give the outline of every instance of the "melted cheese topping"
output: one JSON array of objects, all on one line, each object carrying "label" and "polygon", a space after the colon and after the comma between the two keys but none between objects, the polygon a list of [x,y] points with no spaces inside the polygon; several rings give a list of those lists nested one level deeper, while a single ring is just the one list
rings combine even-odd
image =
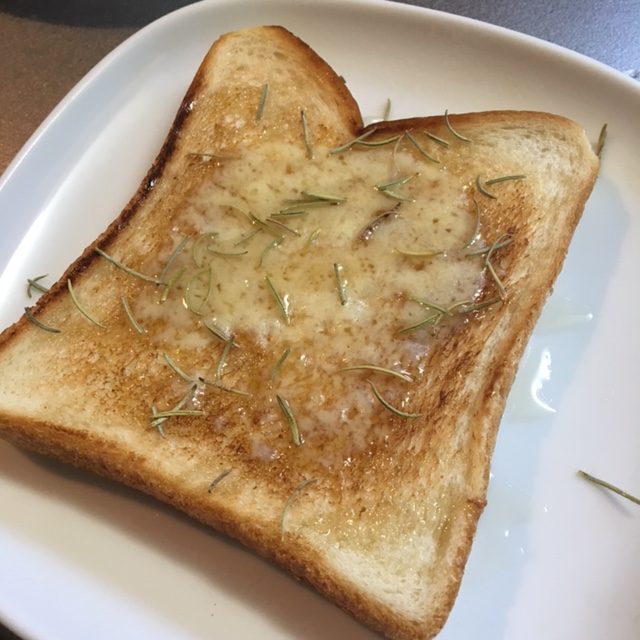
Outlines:
[{"label": "melted cheese topping", "polygon": [[[476,300],[482,288],[482,258],[465,256],[463,250],[477,230],[476,211],[463,179],[410,150],[394,150],[392,144],[331,155],[327,149],[315,149],[315,158],[309,159],[304,148],[292,148],[283,156],[281,145],[264,145],[239,157],[218,162],[204,157],[197,161],[218,163],[186,197],[174,222],[174,235],[149,269],[162,270],[170,288],[147,292],[138,305],[140,323],[151,330],[159,349],[179,354],[181,367],[191,366],[190,374],[233,381],[233,387],[252,393],[254,407],[262,403],[252,419],[239,405],[244,420],[255,425],[248,454],[264,461],[279,458],[284,445],[273,433],[287,431],[287,421],[275,399],[277,393],[288,401],[304,442],[312,451],[313,461],[330,466],[349,465],[351,458],[387,436],[387,426],[372,416],[383,409],[367,381],[374,381],[384,398],[400,411],[414,412],[412,384],[381,373],[342,371],[345,367],[366,364],[401,371],[416,379],[422,373],[429,354],[429,327],[413,331],[401,331],[437,313],[427,302],[445,308],[460,302]],[[234,339],[239,347],[228,348],[224,362],[211,358],[211,333],[202,328],[207,324]],[[245,346],[263,354],[250,363],[237,364]],[[286,348],[291,352],[275,373],[272,369]],[[433,256],[407,255],[403,252],[438,253]],[[332,447],[320,446],[329,439]]]}]

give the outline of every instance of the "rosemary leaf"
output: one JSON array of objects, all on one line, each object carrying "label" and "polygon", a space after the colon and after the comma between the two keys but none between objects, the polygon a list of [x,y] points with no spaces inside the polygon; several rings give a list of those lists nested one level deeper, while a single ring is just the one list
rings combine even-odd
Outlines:
[{"label": "rosemary leaf", "polygon": [[169,293],[171,289],[187,270],[186,267],[182,267],[177,270],[167,282],[163,288],[162,293],[160,297],[160,303],[165,303],[168,298]]},{"label": "rosemary leaf", "polygon": [[601,158],[603,149],[606,141],[607,133],[607,122],[602,127],[599,136],[595,149],[595,152],[599,159]]},{"label": "rosemary leaf", "polygon": [[368,380],[368,382],[377,400],[388,410],[398,416],[404,418],[413,419],[421,417],[423,415],[420,413],[408,413],[398,409],[392,405],[386,400],[382,396],[372,381]]},{"label": "rosemary leaf", "polygon": [[223,375],[224,370],[227,361],[228,355],[233,345],[233,337],[232,335],[225,344],[218,362],[216,369],[216,381],[220,381]]},{"label": "rosemary leaf", "polygon": [[[183,300],[185,306],[188,310],[197,315],[202,315],[202,310],[209,298],[212,288],[212,271],[210,265],[194,273],[187,282],[184,293]],[[198,279],[205,275],[205,286],[204,293],[195,290],[198,283]],[[197,296],[199,292],[201,295]],[[198,296],[200,299],[198,303]]]},{"label": "rosemary leaf", "polygon": [[233,336],[226,333],[216,325],[212,322],[205,319],[202,320],[204,326],[214,335],[220,340],[224,343],[231,341],[232,346],[236,348],[240,348],[236,342]]},{"label": "rosemary leaf", "polygon": [[636,497],[621,489],[616,486],[609,483],[605,481],[595,477],[588,473],[582,470],[579,470],[578,473],[580,476],[588,480],[593,483],[603,487],[615,493],[636,504],[640,505],[640,498]]},{"label": "rosemary leaf", "polygon": [[424,131],[424,134],[428,137],[433,141],[443,147],[447,148],[449,147],[449,143],[445,140],[428,131]]},{"label": "rosemary leaf", "polygon": [[281,516],[280,527],[281,533],[281,537],[284,537],[285,529],[285,518],[288,511],[290,507],[293,502],[305,488],[313,483],[317,482],[317,478],[310,478],[312,479],[307,479],[298,484],[293,490],[289,496],[283,508]]},{"label": "rosemary leaf", "polygon": [[200,410],[167,410],[169,411],[157,412],[152,416],[152,422],[158,419],[176,417],[199,417],[207,415],[204,411]]},{"label": "rosemary leaf", "polygon": [[41,293],[46,293],[48,290],[48,288],[38,282],[48,276],[47,274],[33,278],[27,279],[27,287],[26,291],[29,298],[33,297],[31,291],[33,289]]},{"label": "rosemary leaf", "polygon": [[60,329],[49,326],[43,323],[35,317],[29,307],[25,307],[24,310],[26,318],[33,324],[39,328],[45,331],[52,333],[61,333]]},{"label": "rosemary leaf", "polygon": [[268,95],[269,89],[269,84],[264,84],[262,88],[261,94],[256,112],[255,120],[258,121],[262,118],[264,111]]},{"label": "rosemary leaf", "polygon": [[455,130],[452,126],[449,119],[448,110],[445,110],[444,119],[445,119],[445,123],[450,133],[455,137],[460,140],[464,142],[471,143],[472,141],[468,138],[462,135]]},{"label": "rosemary leaf", "polygon": [[527,178],[527,176],[523,174],[519,174],[515,175],[508,175],[490,179],[485,181],[483,185],[488,186],[495,184],[501,183],[501,182],[517,180],[522,180]]},{"label": "rosemary leaf", "polygon": [[223,471],[209,484],[208,489],[208,493],[212,493],[212,492],[222,480],[223,480],[234,470],[230,468]]},{"label": "rosemary leaf", "polygon": [[343,368],[338,371],[342,372],[361,371],[363,370],[376,372],[392,376],[394,376],[407,382],[412,382],[413,380],[408,374],[394,370],[374,365],[364,364],[360,365],[355,365]]},{"label": "rosemary leaf", "polygon": [[347,283],[343,273],[343,266],[339,263],[334,263],[334,271],[337,284],[338,293],[340,302],[342,306],[346,305],[348,301],[347,288]]},{"label": "rosemary leaf", "polygon": [[376,128],[372,128],[359,136],[351,140],[344,144],[329,151],[329,155],[333,155],[338,154],[351,149],[353,145],[354,145],[366,139],[373,134],[376,130]]},{"label": "rosemary leaf", "polygon": [[482,184],[480,175],[478,175],[475,182],[478,192],[491,199],[496,199],[496,196],[486,190]]},{"label": "rosemary leaf", "polygon": [[285,298],[282,297],[273,284],[269,276],[265,276],[265,280],[269,289],[270,290],[285,321],[287,325],[290,324],[289,304],[285,297]]},{"label": "rosemary leaf", "polygon": [[276,397],[278,404],[287,421],[291,435],[292,442],[297,446],[301,446],[302,442],[297,421],[293,413],[287,400],[277,394]]},{"label": "rosemary leaf", "polygon": [[188,237],[184,237],[178,244],[172,252],[170,256],[157,279],[162,282],[165,282],[165,279],[178,255],[181,253],[189,239]]},{"label": "rosemary leaf", "polygon": [[139,334],[144,334],[145,332],[144,328],[137,322],[133,315],[127,298],[123,296],[121,298],[121,302],[128,319],[134,330]]},{"label": "rosemary leaf", "polygon": [[435,163],[440,163],[440,161],[435,158],[428,153],[418,142],[415,138],[410,131],[406,130],[405,134],[408,139],[412,144],[419,152],[422,155],[429,160]]},{"label": "rosemary leaf", "polygon": [[185,373],[166,352],[163,352],[162,355],[164,359],[171,369],[181,378],[187,382],[195,384],[194,378]]},{"label": "rosemary leaf", "polygon": [[478,239],[480,227],[480,209],[477,202],[474,198],[473,201],[475,208],[475,219],[473,231],[463,249],[469,249],[476,241]]},{"label": "rosemary leaf", "polygon": [[310,140],[309,132],[306,117],[304,110],[301,110],[300,115],[302,128],[303,132],[303,137],[308,159],[314,159],[314,152]]},{"label": "rosemary leaf", "polygon": [[163,284],[159,278],[141,273],[128,267],[98,248],[94,251],[118,268],[128,274],[142,280],[156,284]]},{"label": "rosemary leaf", "polygon": [[279,373],[280,369],[287,358],[290,355],[291,349],[289,346],[283,352],[274,365],[272,369],[270,378],[271,382],[274,382],[276,377]]},{"label": "rosemary leaf", "polygon": [[105,330],[107,327],[92,317],[84,308],[80,303],[76,295],[72,285],[71,279],[67,279],[67,286],[72,300],[74,304],[80,313],[88,320],[95,325]]}]

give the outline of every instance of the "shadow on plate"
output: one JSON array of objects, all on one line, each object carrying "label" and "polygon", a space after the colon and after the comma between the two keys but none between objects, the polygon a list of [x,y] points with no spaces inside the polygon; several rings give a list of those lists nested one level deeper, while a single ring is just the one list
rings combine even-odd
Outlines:
[{"label": "shadow on plate", "polygon": [[174,10],[194,2],[194,0],[139,0],[135,2],[126,0],[0,0],[0,11],[20,17],[58,24],[86,27],[141,27]]}]

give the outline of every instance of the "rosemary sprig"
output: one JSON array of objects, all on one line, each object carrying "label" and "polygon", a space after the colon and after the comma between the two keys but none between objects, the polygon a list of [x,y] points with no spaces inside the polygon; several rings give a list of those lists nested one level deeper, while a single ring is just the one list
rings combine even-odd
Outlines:
[{"label": "rosemary sprig", "polygon": [[389,182],[375,185],[376,190],[396,200],[403,201],[413,202],[413,199],[408,198],[396,193],[392,188],[405,185],[419,175],[419,173],[415,173],[410,175],[395,179]]},{"label": "rosemary sprig", "polygon": [[300,116],[303,133],[303,139],[308,159],[314,159],[314,152],[310,140],[309,132],[306,117],[304,110],[300,110]]},{"label": "rosemary sprig", "polygon": [[265,280],[269,289],[272,294],[283,317],[287,325],[290,323],[289,305],[286,294],[284,299],[277,290],[273,284],[269,276],[265,276]]},{"label": "rosemary sprig", "polygon": [[236,348],[240,348],[240,347],[233,336],[225,332],[212,322],[205,319],[202,320],[204,326],[223,343],[227,343],[231,341],[232,346]]},{"label": "rosemary sprig", "polygon": [[336,280],[338,292],[340,303],[342,306],[346,305],[348,301],[347,284],[343,271],[344,271],[343,266],[339,263],[334,263],[334,272]]},{"label": "rosemary sprig", "polygon": [[291,352],[291,348],[287,347],[283,352],[274,365],[271,372],[270,378],[271,382],[274,382],[276,377],[278,374],[283,364]]},{"label": "rosemary sprig", "polygon": [[276,395],[277,402],[281,410],[287,421],[291,435],[292,442],[297,446],[301,446],[302,442],[297,421],[293,413],[287,400],[277,394]]},{"label": "rosemary sprig", "polygon": [[48,287],[40,284],[39,281],[49,276],[45,274],[34,278],[27,279],[27,287],[26,292],[28,297],[31,298],[32,296],[32,288],[41,293],[45,293],[48,291]]},{"label": "rosemary sprig", "polygon": [[[202,315],[202,310],[209,298],[212,288],[212,271],[209,266],[199,270],[191,276],[186,285],[183,298],[184,305],[188,310],[197,315]],[[199,304],[196,304],[197,291],[194,290],[199,280],[204,274],[205,278],[205,286],[204,295],[200,296]]]},{"label": "rosemary sprig", "polygon": [[217,364],[215,377],[216,381],[220,381],[222,378],[225,366],[226,366],[228,355],[234,343],[232,335],[224,346]]},{"label": "rosemary sprig", "polygon": [[301,233],[296,230],[289,227],[283,223],[278,220],[273,218],[273,216],[271,216],[265,220],[266,223],[276,225],[277,227],[282,229],[289,233],[298,237],[301,237]]},{"label": "rosemary sprig", "polygon": [[405,412],[395,407],[388,402],[380,393],[374,384],[371,380],[367,380],[372,390],[374,395],[379,402],[388,410],[398,416],[404,418],[413,419],[421,417],[423,415],[420,413],[411,413]]},{"label": "rosemary sprig", "polygon": [[368,147],[378,147],[387,145],[396,142],[402,138],[404,134],[399,134],[394,136],[380,140],[363,140],[356,143],[361,146]]},{"label": "rosemary sprig", "polygon": [[372,128],[359,136],[351,140],[344,144],[329,151],[329,155],[335,155],[351,149],[354,145],[359,143],[365,140],[375,132],[377,128]]},{"label": "rosemary sprig", "polygon": [[47,325],[43,323],[35,317],[29,307],[25,307],[24,310],[26,318],[33,324],[39,328],[45,331],[52,333],[61,333],[60,329]]},{"label": "rosemary sprig", "polygon": [[497,197],[493,194],[487,191],[482,184],[480,175],[478,175],[475,182],[478,192],[482,194],[491,199],[497,199]]},{"label": "rosemary sprig", "polygon": [[449,119],[448,110],[445,110],[444,117],[446,126],[451,134],[458,139],[464,142],[470,143],[473,141],[468,138],[462,135],[453,128],[451,124]]},{"label": "rosemary sprig", "polygon": [[486,186],[497,184],[507,181],[518,180],[526,179],[527,176],[523,174],[519,174],[517,175],[511,175],[503,176],[487,180],[482,183],[480,175],[476,176],[476,186],[478,191],[487,197],[494,199],[498,198],[494,194],[486,190]]},{"label": "rosemary sprig", "polygon": [[257,108],[255,118],[257,122],[262,118],[264,111],[268,95],[269,89],[269,84],[264,84],[262,88],[261,94]]},{"label": "rosemary sprig", "polygon": [[170,357],[168,353],[164,352],[163,351],[162,355],[165,361],[174,372],[177,375],[185,381],[192,384],[195,384],[195,381],[193,377],[188,375],[184,370],[177,365],[174,360]]},{"label": "rosemary sprig", "polygon": [[163,284],[159,278],[141,273],[125,265],[98,248],[95,248],[96,253],[97,253],[119,269],[130,275],[145,281],[155,284]]},{"label": "rosemary sprig", "polygon": [[603,149],[606,141],[607,133],[607,122],[602,127],[599,135],[597,143],[595,148],[595,152],[599,159],[601,158]]},{"label": "rosemary sprig", "polygon": [[72,285],[71,279],[67,279],[67,286],[72,300],[74,304],[80,313],[88,320],[95,325],[103,329],[107,328],[106,326],[95,319],[86,311],[79,301],[75,293],[74,289]]},{"label": "rosemary sprig", "polygon": [[[197,268],[202,268],[204,264],[202,253],[203,244],[214,238],[218,235],[217,232],[207,232],[199,235],[199,236],[195,241],[192,247],[191,253],[193,261]],[[205,246],[205,251],[208,247]]]},{"label": "rosemary sprig", "polygon": [[254,229],[240,238],[238,241],[234,242],[234,246],[239,246],[247,243],[254,237],[263,230],[260,226],[259,228]]},{"label": "rosemary sprig", "polygon": [[293,502],[306,487],[318,481],[316,478],[311,478],[303,481],[296,486],[291,493],[288,498],[283,508],[281,516],[280,527],[281,533],[281,537],[284,537],[285,529],[285,518],[288,511],[290,507]]},{"label": "rosemary sprig", "polygon": [[440,161],[434,157],[429,154],[418,142],[411,132],[407,130],[405,134],[407,138],[411,143],[419,152],[422,155],[429,160],[435,163],[440,163]]},{"label": "rosemary sprig", "polygon": [[145,329],[140,325],[133,315],[127,298],[123,296],[121,299],[121,303],[123,307],[129,321],[133,328],[137,333],[141,335],[145,333]]},{"label": "rosemary sprig", "polygon": [[376,372],[396,377],[407,382],[412,382],[413,380],[408,374],[394,370],[375,365],[365,364],[353,365],[339,369],[339,372],[361,371],[363,370]]},{"label": "rosemary sprig", "polygon": [[230,468],[223,471],[209,484],[208,489],[208,493],[212,493],[213,490],[217,487],[219,483],[227,477],[227,476],[234,470]]},{"label": "rosemary sprig", "polygon": [[445,140],[428,131],[424,131],[424,134],[428,137],[433,141],[443,147],[447,148],[449,147],[449,143]]},{"label": "rosemary sprig", "polygon": [[640,498],[634,496],[616,486],[598,478],[580,469],[577,474],[593,483],[603,487],[640,506]]},{"label": "rosemary sprig", "polygon": [[174,263],[177,257],[182,251],[185,247],[189,239],[188,237],[184,237],[178,244],[172,252],[170,256],[157,279],[162,282],[165,282],[165,279]]}]

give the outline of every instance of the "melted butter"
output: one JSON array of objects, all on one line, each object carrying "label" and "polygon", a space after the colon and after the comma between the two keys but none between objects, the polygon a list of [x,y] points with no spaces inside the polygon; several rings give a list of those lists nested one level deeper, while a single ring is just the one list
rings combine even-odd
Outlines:
[{"label": "melted butter", "polygon": [[[336,468],[384,442],[390,428],[389,415],[370,392],[368,373],[340,372],[341,367],[366,363],[403,371],[417,379],[424,370],[430,351],[429,328],[404,334],[398,331],[431,315],[431,310],[415,302],[415,298],[445,306],[474,299],[482,288],[481,259],[459,255],[477,224],[464,180],[441,166],[404,150],[393,154],[391,145],[330,156],[325,149],[316,149],[314,161],[307,158],[304,148],[290,150],[283,156],[281,145],[264,145],[237,158],[220,163],[214,172],[205,173],[183,201],[172,225],[173,233],[164,250],[145,267],[158,273],[182,238],[191,238],[185,249],[175,257],[169,276],[182,272],[162,304],[157,291],[146,289],[138,303],[139,319],[159,348],[168,351],[184,369],[211,380],[223,346],[202,326],[206,322],[235,337],[242,348],[230,350],[221,382],[251,392],[251,400],[237,399],[253,417],[254,434],[245,448],[248,455],[264,461],[295,454],[302,463]],[[411,384],[378,374],[374,381],[387,401],[404,412],[415,411],[415,393]],[[292,450],[287,425],[275,401],[276,392],[287,399],[298,422],[304,446]],[[335,197],[340,203],[305,207],[295,203],[309,193]],[[414,178],[392,189],[402,200],[390,197],[375,187],[406,176]],[[288,228],[260,223],[276,213],[301,210],[303,215],[275,217]],[[270,369],[287,346],[292,353],[271,382]],[[436,258],[401,255],[398,250],[443,252]],[[286,315],[267,283],[267,276],[287,311]],[[224,416],[216,418],[217,429],[228,419]],[[345,292],[344,305],[340,298],[340,286]]]}]

